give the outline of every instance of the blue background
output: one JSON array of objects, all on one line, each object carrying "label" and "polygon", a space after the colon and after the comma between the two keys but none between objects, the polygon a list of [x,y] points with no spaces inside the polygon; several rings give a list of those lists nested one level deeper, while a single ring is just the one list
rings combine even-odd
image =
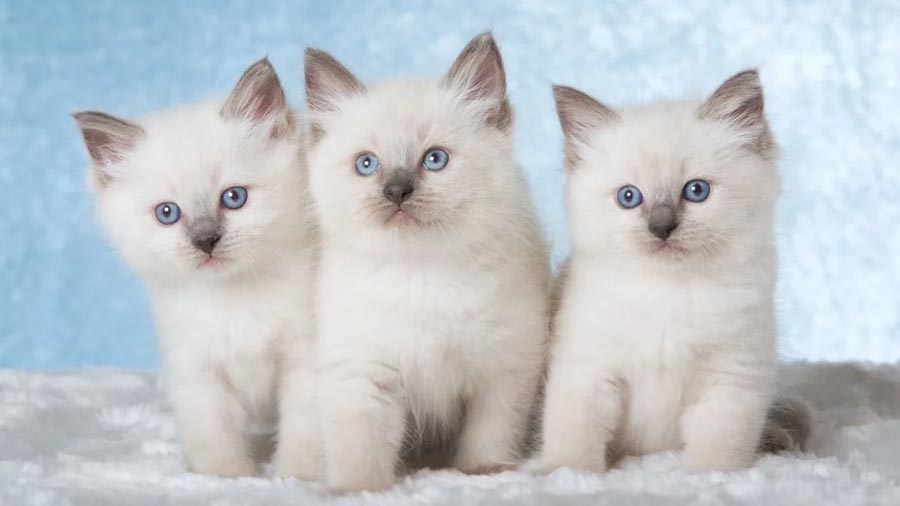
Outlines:
[{"label": "blue background", "polygon": [[567,251],[562,199],[561,140],[550,93],[551,81],[578,86],[611,104],[638,103],[656,99],[702,96],[735,71],[751,66],[760,67],[773,129],[783,148],[784,191],[779,211],[778,235],[782,262],[779,291],[779,315],[784,353],[788,358],[897,360],[900,356],[900,138],[900,10],[893,1],[677,1],[548,2],[544,1],[323,1],[319,2],[44,0],[0,0],[0,308],[0,367],[59,368],[101,364],[145,368],[158,367],[156,345],[145,297],[137,280],[115,256],[95,224],[85,182],[86,155],[69,112],[89,108],[130,116],[228,91],[246,66],[267,53],[278,69],[293,102],[302,105],[302,50],[308,43],[329,50],[362,78],[442,73],[471,36],[492,27],[506,60],[512,103],[517,107],[517,154],[532,181],[534,194],[557,260]]}]

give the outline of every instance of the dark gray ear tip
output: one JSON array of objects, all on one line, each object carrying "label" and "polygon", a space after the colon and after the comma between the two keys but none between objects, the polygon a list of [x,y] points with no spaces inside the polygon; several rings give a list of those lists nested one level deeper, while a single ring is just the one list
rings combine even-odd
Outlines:
[{"label": "dark gray ear tip", "polygon": [[574,88],[564,85],[553,83],[552,82],[551,87],[552,91],[555,96],[567,94],[576,91]]},{"label": "dark gray ear tip", "polygon": [[760,81],[758,69],[754,68],[750,68],[739,72],[732,76],[728,81],[735,82],[740,82],[748,84],[754,84],[760,87]]},{"label": "dark gray ear tip", "polygon": [[315,63],[317,62],[335,60],[330,54],[325,51],[318,48],[312,47],[306,47],[304,54],[304,59],[306,64]]},{"label": "dark gray ear tip", "polygon": [[130,125],[132,124],[130,122],[103,112],[92,110],[84,110],[71,113],[71,116],[78,122],[80,126],[96,126],[97,123],[114,123]]},{"label": "dark gray ear tip", "polygon": [[487,30],[475,36],[472,40],[473,43],[483,44],[485,45],[496,46],[496,41],[491,30]]},{"label": "dark gray ear tip", "polygon": [[589,99],[594,100],[589,95],[573,87],[557,84],[553,84],[552,87],[554,98],[558,106],[563,102],[568,100]]},{"label": "dark gray ear tip", "polygon": [[267,71],[270,71],[274,73],[274,67],[268,57],[268,55],[266,55],[261,58],[252,64],[249,68],[254,69],[263,69]]},{"label": "dark gray ear tip", "polygon": [[573,89],[567,86],[553,83],[551,86],[553,97],[558,107],[560,100],[564,98],[571,93],[572,90]]},{"label": "dark gray ear tip", "polygon": [[79,122],[85,120],[98,117],[106,116],[105,114],[97,111],[89,110],[81,110],[70,113],[73,118]]},{"label": "dark gray ear tip", "polygon": [[467,45],[463,52],[489,52],[494,54],[498,59],[500,56],[500,52],[499,47],[491,31],[485,31],[473,37]]}]

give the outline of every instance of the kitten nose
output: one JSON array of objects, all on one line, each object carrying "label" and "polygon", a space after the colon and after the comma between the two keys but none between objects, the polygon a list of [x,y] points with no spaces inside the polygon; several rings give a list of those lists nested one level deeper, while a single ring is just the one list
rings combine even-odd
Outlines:
[{"label": "kitten nose", "polygon": [[414,191],[414,187],[412,183],[408,181],[401,181],[399,182],[389,182],[384,188],[384,194],[387,199],[399,205],[409,197]]},{"label": "kitten nose", "polygon": [[669,205],[658,205],[651,209],[648,222],[648,228],[655,236],[662,240],[666,240],[670,236],[672,231],[676,229],[678,225],[677,216],[674,207]]},{"label": "kitten nose", "polygon": [[198,249],[202,251],[207,254],[211,254],[217,244],[221,238],[221,235],[217,234],[208,235],[200,237],[196,237],[192,238],[192,244]]}]

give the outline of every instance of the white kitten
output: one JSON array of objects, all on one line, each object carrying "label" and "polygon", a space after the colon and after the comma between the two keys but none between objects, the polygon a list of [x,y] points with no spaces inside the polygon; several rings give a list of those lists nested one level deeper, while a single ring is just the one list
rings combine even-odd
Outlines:
[{"label": "white kitten", "polygon": [[521,455],[545,355],[547,328],[548,260],[523,177],[512,160],[511,118],[501,57],[490,34],[473,39],[441,81],[398,81],[367,88],[335,60],[319,50],[307,50],[306,83],[314,140],[309,152],[312,193],[323,224],[323,247],[319,297],[321,353],[319,408],[322,415],[327,485],[334,490],[382,489],[393,483],[405,437],[415,455],[433,441],[454,438],[452,465],[471,474],[515,466]]},{"label": "white kitten", "polygon": [[532,466],[541,472],[564,466],[603,471],[616,457],[683,448],[688,470],[736,470],[752,463],[773,393],[776,350],[773,299],[776,259],[773,237],[773,211],[780,184],[775,165],[777,152],[764,115],[762,90],[755,70],[732,76],[704,103],[666,103],[615,112],[574,88],[554,88],[559,116],[565,134],[568,171],[567,193],[573,253],[557,316],[545,405],[542,454]]},{"label": "white kitten", "polygon": [[[301,137],[273,67],[264,59],[249,67],[225,102],[213,101],[167,111],[130,122],[96,112],[75,113],[93,163],[92,180],[100,219],[113,243],[146,284],[160,338],[164,372],[189,467],[195,471],[231,477],[256,473],[258,456],[251,435],[274,432],[281,375],[290,371],[292,383],[312,369],[311,283],[317,245],[310,212]],[[276,460],[293,474],[313,478],[318,472],[317,434],[312,429],[314,397],[301,391],[286,397],[282,441],[287,451]],[[314,392],[311,380],[305,387]]]}]

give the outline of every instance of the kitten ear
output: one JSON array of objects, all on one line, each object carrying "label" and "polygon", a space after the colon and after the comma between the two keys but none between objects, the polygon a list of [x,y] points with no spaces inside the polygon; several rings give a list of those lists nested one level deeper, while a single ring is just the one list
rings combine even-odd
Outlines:
[{"label": "kitten ear", "polygon": [[446,83],[463,91],[468,99],[478,99],[494,102],[488,115],[488,122],[500,129],[506,129],[511,125],[512,117],[511,109],[507,96],[505,72],[500,52],[494,38],[490,32],[485,32],[472,39],[462,51],[454,62],[445,78]]},{"label": "kitten ear", "polygon": [[749,133],[752,137],[751,147],[764,154],[772,148],[774,143],[770,135],[764,110],[764,96],[757,70],[751,69],[740,72],[727,80],[698,108],[698,116],[702,119],[714,119],[726,121]]},{"label": "kitten ear", "polygon": [[620,116],[613,110],[585,93],[570,87],[558,85],[554,85],[553,90],[559,121],[565,137],[565,147],[567,166],[571,171],[578,160],[577,153],[578,145],[590,143],[590,133],[618,121]]},{"label": "kitten ear", "polygon": [[285,132],[290,126],[290,109],[282,86],[274,68],[266,56],[246,69],[222,107],[221,114],[226,119],[248,120],[255,123],[271,120],[276,122],[273,132],[273,137]]},{"label": "kitten ear", "polygon": [[347,97],[365,92],[365,87],[351,72],[328,53],[314,48],[307,48],[305,55],[305,85],[308,108],[314,112],[329,112],[337,110],[339,102]]},{"label": "kitten ear", "polygon": [[122,119],[101,112],[91,111],[74,112],[73,116],[81,131],[85,145],[92,160],[94,168],[101,184],[107,184],[111,178],[108,172],[103,169],[107,166],[119,162],[130,152],[145,135],[145,131],[140,126]]},{"label": "kitten ear", "polygon": [[741,126],[751,125],[765,120],[763,92],[759,79],[758,73],[754,68],[738,73],[727,80],[699,107],[699,114],[701,118],[712,118],[732,121]]}]

